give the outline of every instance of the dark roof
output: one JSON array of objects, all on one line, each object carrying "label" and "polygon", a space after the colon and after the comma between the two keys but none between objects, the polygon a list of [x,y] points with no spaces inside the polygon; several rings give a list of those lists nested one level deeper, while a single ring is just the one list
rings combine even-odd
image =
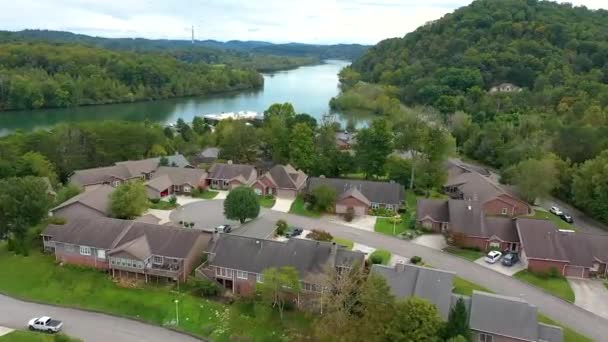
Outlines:
[{"label": "dark roof", "polygon": [[355,180],[331,178],[319,178],[315,177],[309,179],[308,190],[311,191],[320,186],[328,186],[334,188],[338,197],[352,188],[356,188],[371,202],[376,203],[397,204],[401,204],[404,197],[404,191],[402,186],[398,183]]},{"label": "dark roof", "polygon": [[106,215],[110,215],[110,196],[114,189],[112,186],[107,185],[103,185],[95,189],[84,192],[73,197],[64,202],[51,210],[51,211],[55,211],[60,209],[71,205],[75,203],[80,203],[88,207],[98,211]]},{"label": "dark roof", "polygon": [[447,320],[451,303],[454,273],[446,271],[406,264],[398,264],[394,267],[390,267],[376,264],[372,265],[371,272],[384,277],[392,292],[398,299],[415,296],[429,301],[436,306],[443,319]]},{"label": "dark roof", "polygon": [[468,236],[484,237],[488,238],[495,236],[504,241],[511,242],[518,242],[519,240],[514,220],[508,217],[485,216],[482,209],[482,203],[475,201],[457,200],[449,199],[448,204],[450,228],[452,231],[462,233]]},{"label": "dark roof", "polygon": [[209,147],[207,148],[206,148],[197,155],[201,157],[202,158],[212,158],[217,159],[219,155],[220,149],[216,147]]},{"label": "dark roof", "polygon": [[[160,161],[162,157],[157,157],[140,160],[132,160],[120,162],[117,162],[116,165],[123,165],[130,171],[131,177],[135,177],[139,176],[144,173],[148,173],[152,172],[158,168]],[[175,167],[182,168],[191,167],[190,163],[187,160],[183,155],[179,154],[175,154],[163,157],[167,159],[169,166],[175,165]]]},{"label": "dark roof", "polygon": [[[350,251],[340,246],[327,242],[321,242],[294,238],[284,242],[259,239],[228,234],[221,234],[216,243],[214,243],[211,251],[213,255],[209,260],[210,265],[257,273],[262,273],[265,269],[275,267],[291,266],[297,269],[302,279],[309,275],[320,274],[326,271],[327,265],[346,265],[350,266],[358,262],[363,264],[364,254],[356,251]],[[335,257],[332,261],[332,248],[335,248]]]},{"label": "dark roof", "polygon": [[159,167],[153,174],[151,180],[147,182],[147,185],[161,191],[166,189],[171,185],[181,185],[188,184],[192,186],[196,186],[207,176],[207,172],[205,170],[193,168],[165,167]]},{"label": "dark roof", "polygon": [[73,175],[70,177],[70,181],[78,185],[83,186],[93,184],[98,184],[106,182],[109,182],[111,178],[115,177],[124,180],[132,177],[127,168],[123,165],[116,165],[112,166],[80,170],[75,171]]},{"label": "dark roof", "polygon": [[264,175],[268,177],[273,181],[278,188],[291,189],[300,189],[307,179],[307,175],[301,170],[297,170],[290,165],[276,165],[272,168]]},{"label": "dark roof", "polygon": [[509,217],[487,216],[483,219],[482,231],[484,235],[489,237],[496,236],[500,238],[501,240],[511,242],[518,242],[519,240],[515,224],[515,219]]},{"label": "dark roof", "polygon": [[449,222],[449,215],[448,200],[444,199],[418,199],[417,204],[416,212],[417,220],[420,220],[427,216],[438,222]]},{"label": "dark roof", "polygon": [[127,228],[132,224],[132,221],[122,220],[110,218],[100,217],[95,219],[83,218],[79,218],[70,220],[64,225],[49,225],[41,235],[52,236],[53,241],[77,245],[81,245],[103,249],[110,249],[114,247],[115,241],[123,232]]},{"label": "dark roof", "polygon": [[368,206],[370,206],[371,202],[360,192],[358,188],[354,187],[352,187],[341,195],[339,196],[339,200],[346,199],[344,198],[352,197],[363,203]]},{"label": "dark roof", "polygon": [[215,163],[209,170],[208,179],[222,179],[229,180],[240,176],[244,178],[245,180],[249,179],[250,175],[254,171],[254,167],[250,165],[240,164],[229,164]]}]

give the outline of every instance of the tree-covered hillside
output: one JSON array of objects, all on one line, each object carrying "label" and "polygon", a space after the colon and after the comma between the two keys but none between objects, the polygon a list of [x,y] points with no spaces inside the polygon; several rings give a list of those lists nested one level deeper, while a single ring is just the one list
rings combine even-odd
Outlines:
[{"label": "tree-covered hillside", "polygon": [[[545,181],[544,191],[528,193],[528,197],[541,195],[548,190],[572,202],[588,212],[608,222],[608,205],[603,194],[608,193],[605,172],[608,168],[604,151],[608,149],[608,11],[535,0],[478,0],[434,22],[430,22],[402,38],[385,40],[374,47],[340,74],[347,94],[353,94],[353,85],[360,81],[385,84],[402,103],[430,105],[440,110],[444,121],[455,137],[460,151],[470,157],[502,170],[503,180],[517,184],[538,184]],[[491,88],[504,83],[516,85],[515,91],[497,91]],[[535,165],[550,171],[533,173],[525,172]],[[334,100],[335,105],[349,102]]]},{"label": "tree-covered hillside", "polygon": [[205,94],[242,89],[247,89],[263,86],[263,77],[253,70],[245,70],[202,63],[187,63],[170,56],[152,53],[119,52],[79,45],[34,43],[7,43],[0,45],[0,110],[76,106],[81,105],[136,101]]}]

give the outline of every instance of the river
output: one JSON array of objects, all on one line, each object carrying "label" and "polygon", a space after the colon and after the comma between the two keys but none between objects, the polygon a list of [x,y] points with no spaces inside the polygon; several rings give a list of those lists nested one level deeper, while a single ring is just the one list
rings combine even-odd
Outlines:
[{"label": "river", "polygon": [[[295,69],[264,74],[264,89],[209,96],[191,97],[145,102],[53,109],[0,112],[0,136],[7,135],[16,130],[31,131],[35,129],[48,128],[59,123],[106,120],[110,119],[140,121],[146,119],[164,124],[176,122],[180,117],[189,123],[194,116],[206,114],[247,110],[262,112],[272,104],[286,102],[292,103],[298,113],[307,113],[319,119],[325,114],[330,112],[328,101],[339,93],[338,72],[350,63],[346,61],[328,60],[323,64],[300,67]],[[351,116],[336,113],[336,119],[343,123],[353,121],[358,124],[367,120],[358,116]]]}]

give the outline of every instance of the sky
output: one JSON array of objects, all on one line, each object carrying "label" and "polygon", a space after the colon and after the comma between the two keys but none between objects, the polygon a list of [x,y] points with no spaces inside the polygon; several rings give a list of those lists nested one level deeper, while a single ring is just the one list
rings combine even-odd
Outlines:
[{"label": "sky", "polygon": [[[374,44],[385,38],[400,37],[429,21],[435,20],[459,7],[469,4],[472,0],[0,0],[0,30],[40,29],[59,30],[105,37],[133,37],[179,39],[190,39],[193,25],[196,39],[237,40],[260,40],[278,43],[295,42],[322,44],[345,43]],[[573,5],[583,5],[593,9],[602,8],[608,9],[608,0],[569,0]]]}]

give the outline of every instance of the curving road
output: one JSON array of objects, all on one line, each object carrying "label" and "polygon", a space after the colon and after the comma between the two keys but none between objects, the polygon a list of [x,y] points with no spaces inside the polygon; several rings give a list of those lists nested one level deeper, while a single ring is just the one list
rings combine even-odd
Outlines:
[{"label": "curving road", "polygon": [[31,318],[43,315],[49,315],[64,322],[63,330],[66,334],[83,340],[87,342],[164,342],[168,341],[185,342],[201,342],[198,339],[160,327],[146,324],[132,320],[107,315],[72,309],[63,308],[20,301],[0,294],[0,325],[15,329],[24,329]]}]

